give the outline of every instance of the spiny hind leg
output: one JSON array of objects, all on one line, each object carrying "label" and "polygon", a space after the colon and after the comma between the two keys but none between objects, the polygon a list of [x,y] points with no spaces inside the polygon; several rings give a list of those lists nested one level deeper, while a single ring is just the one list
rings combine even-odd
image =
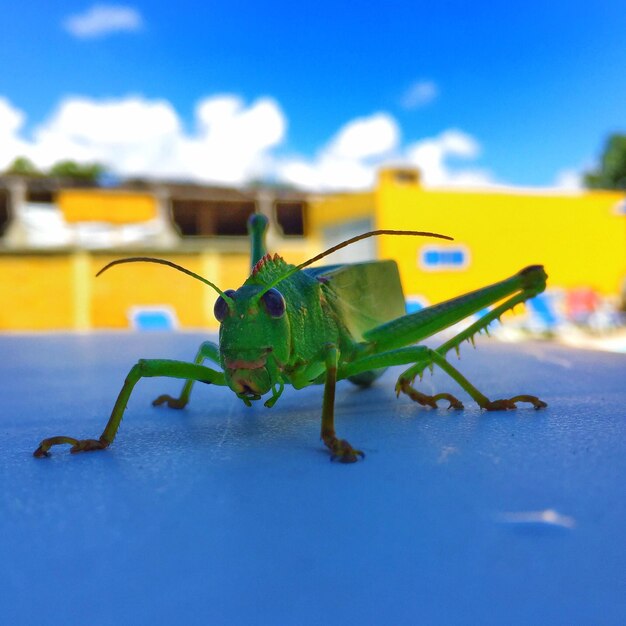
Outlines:
[{"label": "spiny hind leg", "polygon": [[421,392],[414,388],[413,383],[417,375],[421,379],[424,371],[427,367],[431,369],[433,368],[432,350],[422,347],[422,353],[420,356],[420,360],[400,375],[396,384],[396,394],[404,393],[409,396],[412,400],[423,406],[428,406],[432,408],[438,408],[438,402],[442,400],[449,402],[448,409],[460,410],[464,408],[463,403],[450,393],[440,393],[433,395],[428,395]]},{"label": "spiny hind leg", "polygon": [[342,366],[339,377],[354,380],[372,371],[381,372],[387,367],[391,366],[412,364],[410,368],[401,376],[396,387],[397,393],[404,392],[415,401],[425,406],[436,408],[438,401],[445,400],[449,402],[450,408],[463,409],[462,403],[449,393],[442,393],[431,396],[425,394],[415,389],[412,385],[414,378],[422,373],[425,368],[432,366],[431,350],[424,346],[411,346],[358,358]]},{"label": "spiny hind leg", "polygon": [[458,353],[462,341],[469,341],[473,344],[475,334],[484,331],[488,334],[487,328],[492,321],[499,320],[501,315],[528,299],[529,293],[520,293],[495,307],[468,327],[433,351],[433,362],[439,366],[462,386],[479,405],[483,409],[492,411],[499,410],[515,409],[517,403],[524,402],[532,404],[535,409],[546,408],[548,404],[533,395],[522,394],[506,399],[490,400],[480,392],[459,372],[444,357],[452,348]]},{"label": "spiny hind leg", "polygon": [[[422,346],[424,353],[415,352],[416,360],[403,362],[412,365],[399,379],[397,387],[398,392],[405,392],[415,400],[428,406],[436,406],[437,399],[447,399],[454,408],[459,408],[459,401],[448,393],[435,396],[425,396],[410,386],[416,376],[421,375],[425,368],[438,365],[464,388],[481,407],[487,410],[514,408],[517,402],[530,402],[536,408],[544,408],[546,404],[534,396],[520,395],[507,399],[491,401],[479,391],[445,360],[445,356],[453,347],[456,351],[464,340],[471,340],[476,333],[486,329],[490,322],[499,318],[502,314],[541,292],[545,287],[547,275],[541,266],[529,266],[510,278],[495,284],[387,323],[364,333],[365,349],[376,350],[381,347],[408,344],[432,335],[477,312],[486,306],[495,305],[493,309],[434,351]],[[410,351],[400,349],[387,352],[387,359],[383,361],[384,353],[379,356],[372,356],[361,359],[357,365],[372,364],[391,364],[391,359],[407,358],[411,356]],[[509,298],[500,304],[495,304],[505,297]]]},{"label": "spiny hind leg", "polygon": [[421,404],[436,407],[437,399],[447,399],[450,403],[450,408],[460,409],[464,406],[453,396],[449,394],[438,394],[434,396],[426,396],[415,390],[411,385],[417,376],[421,376],[425,368],[437,365],[460,385],[477,403],[481,408],[489,411],[515,409],[518,402],[526,402],[532,404],[535,409],[546,408],[547,404],[535,396],[523,394],[506,399],[491,400],[481,392],[440,354],[438,350],[428,350],[429,361],[427,363],[421,362],[416,364],[408,369],[400,376],[396,385],[396,393],[402,392]]},{"label": "spiny hind leg", "polygon": [[399,378],[396,384],[396,394],[404,393],[409,396],[412,400],[423,406],[428,406],[432,408],[438,408],[437,401],[444,400],[449,402],[448,409],[462,410],[464,407],[461,401],[451,394],[447,393],[440,393],[433,395],[424,394],[413,387],[412,383],[415,377],[410,377],[410,370],[406,370]]},{"label": "spiny hind leg", "polygon": [[[158,406],[166,403],[169,408],[182,409],[188,404],[191,391],[195,382],[193,379],[187,379],[184,384],[180,396],[174,397],[167,394],[163,394],[159,396],[152,402],[153,406]],[[194,360],[195,365],[202,365],[207,359],[219,365],[219,347],[213,342],[207,341],[202,343]]]}]

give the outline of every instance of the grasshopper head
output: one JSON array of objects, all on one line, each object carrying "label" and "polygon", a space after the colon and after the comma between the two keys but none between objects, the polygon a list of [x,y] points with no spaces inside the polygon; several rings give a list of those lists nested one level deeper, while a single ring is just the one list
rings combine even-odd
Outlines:
[{"label": "grasshopper head", "polygon": [[224,293],[228,300],[220,296],[215,303],[215,315],[220,323],[220,358],[228,386],[241,397],[250,400],[257,400],[279,382],[280,372],[287,363],[290,355],[290,330],[285,301],[279,291],[273,288],[266,291],[260,285],[245,285],[237,290],[229,290]]}]

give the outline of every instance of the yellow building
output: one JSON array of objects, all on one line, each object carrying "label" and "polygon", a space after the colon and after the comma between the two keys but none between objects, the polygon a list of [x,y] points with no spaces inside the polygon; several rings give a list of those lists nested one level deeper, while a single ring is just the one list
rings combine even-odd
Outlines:
[{"label": "yellow building", "polygon": [[414,304],[429,304],[455,296],[509,276],[528,264],[544,264],[549,275],[549,293],[563,296],[583,289],[614,300],[623,291],[626,274],[626,203],[624,193],[591,191],[574,193],[509,190],[435,190],[423,188],[415,169],[382,169],[376,187],[371,192],[318,195],[271,189],[238,190],[188,185],[148,185],[110,189],[76,189],[54,181],[0,180],[0,330],[34,330],[147,327],[155,320],[168,326],[217,328],[212,312],[215,293],[198,282],[160,266],[141,264],[119,267],[95,280],[95,273],[110,260],[127,256],[148,255],[169,259],[201,274],[225,289],[238,287],[248,274],[249,247],[244,224],[254,210],[268,215],[272,226],[268,241],[269,250],[281,252],[288,262],[298,263],[347,238],[375,228],[435,231],[453,236],[454,242],[426,239],[386,237],[364,240],[327,258],[324,263],[348,262],[370,258],[394,258],[398,263],[407,299]]},{"label": "yellow building", "polygon": [[437,190],[422,188],[417,170],[386,169],[381,171],[376,189],[368,194],[348,194],[323,197],[312,203],[310,210],[313,229],[322,244],[333,245],[338,236],[347,237],[367,229],[397,229],[433,231],[453,236],[455,242],[399,237],[380,237],[371,246],[376,258],[392,258],[397,261],[407,296],[426,303],[441,301],[506,277],[530,264],[544,264],[548,273],[550,290],[592,289],[600,296],[616,296],[621,293],[626,277],[626,202],[624,193],[597,191],[561,192],[511,190]]},{"label": "yellow building", "polygon": [[96,279],[96,272],[113,259],[132,256],[152,256],[168,259],[204,276],[225,288],[237,288],[249,274],[249,245],[246,232],[247,218],[255,211],[266,212],[275,226],[267,243],[275,250],[284,250],[286,257],[299,263],[309,256],[308,240],[303,236],[307,202],[302,194],[285,190],[270,191],[263,189],[241,190],[181,184],[141,185],[117,188],[73,187],[56,180],[7,177],[0,182],[0,331],[87,330],[94,328],[163,327],[218,328],[213,313],[215,293],[200,283],[171,270],[150,264],[126,265]]}]

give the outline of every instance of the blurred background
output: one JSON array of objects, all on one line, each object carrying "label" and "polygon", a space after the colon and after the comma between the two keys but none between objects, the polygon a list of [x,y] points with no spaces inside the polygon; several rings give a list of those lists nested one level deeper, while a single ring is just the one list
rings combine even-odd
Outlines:
[{"label": "blurred background", "polygon": [[506,340],[540,335],[580,346],[626,352],[626,95],[623,3],[527,2],[514,8],[483,2],[390,2],[356,7],[323,1],[307,4],[278,1],[199,4],[184,2],[111,4],[25,2],[6,10],[1,52],[0,104],[0,332],[120,329],[152,330],[217,328],[212,312],[214,293],[199,283],[158,266],[130,265],[95,279],[95,272],[112,259],[145,254],[169,259],[203,275],[225,289],[238,287],[249,272],[248,216],[258,211],[270,218],[269,248],[295,264],[349,237],[376,228],[433,230],[456,238],[442,245],[428,240],[371,239],[341,251],[327,263],[391,257],[398,261],[410,312],[504,278],[529,264],[545,264],[550,288],[496,332]]}]

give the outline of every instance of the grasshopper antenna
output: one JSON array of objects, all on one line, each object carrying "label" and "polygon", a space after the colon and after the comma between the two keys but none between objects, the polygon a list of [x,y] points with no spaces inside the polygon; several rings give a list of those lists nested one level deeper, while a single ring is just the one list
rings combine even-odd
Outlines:
[{"label": "grasshopper antenna", "polygon": [[361,240],[371,237],[383,235],[410,236],[431,237],[454,241],[452,237],[438,233],[423,231],[399,230],[380,229],[378,230],[370,231],[348,239],[324,251],[293,268],[264,288],[265,289],[256,296],[260,297],[267,291],[289,276],[327,256],[341,249]]},{"label": "grasshopper antenna", "polygon": [[142,262],[146,262],[165,265],[179,271],[200,281],[214,289],[227,303],[230,306],[234,304],[231,298],[228,296],[212,282],[190,270],[173,262],[164,259],[149,257],[129,257],[112,261],[99,270],[95,276],[98,277],[113,266],[127,263]]}]

